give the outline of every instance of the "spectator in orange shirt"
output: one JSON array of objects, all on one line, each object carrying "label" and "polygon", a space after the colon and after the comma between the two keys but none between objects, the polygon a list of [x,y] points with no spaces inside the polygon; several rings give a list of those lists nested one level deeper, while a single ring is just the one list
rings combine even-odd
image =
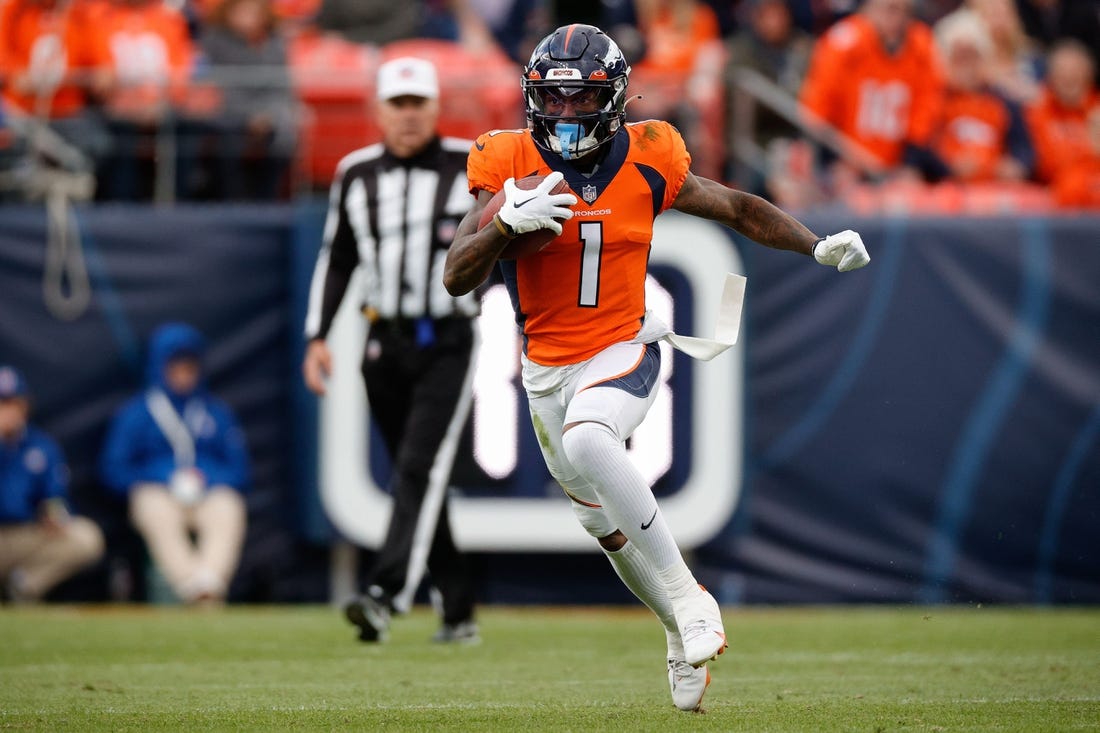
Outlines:
[{"label": "spectator in orange shirt", "polygon": [[1094,106],[1088,114],[1087,129],[1090,152],[1065,169],[1055,182],[1055,200],[1060,207],[1100,210],[1100,106]]},{"label": "spectator in orange shirt", "polygon": [[9,0],[0,7],[0,74],[3,80],[3,95],[11,113],[34,116],[45,122],[65,140],[88,155],[93,164],[108,152],[110,139],[100,118],[88,107],[87,88],[92,82],[95,60],[87,41],[84,4],[73,0]]},{"label": "spectator in orange shirt", "polygon": [[948,16],[936,26],[937,41],[944,61],[946,90],[941,121],[936,127],[931,147],[944,165],[943,176],[964,182],[1020,181],[1029,177],[1034,160],[1034,153],[1021,112],[988,87],[988,65],[992,52],[992,42],[984,22],[972,11],[962,11]]},{"label": "spectator in orange shirt", "polygon": [[4,97],[14,108],[29,114],[44,117],[65,117],[73,115],[85,106],[85,94],[74,76],[89,65],[88,48],[76,23],[72,21],[72,0],[8,0],[0,9],[0,65],[4,78]]},{"label": "spectator in orange shirt", "polygon": [[1054,185],[1056,191],[1070,179],[1079,178],[1082,171],[1092,166],[1097,152],[1090,137],[1090,118],[1100,112],[1100,96],[1094,86],[1094,65],[1087,49],[1076,40],[1067,40],[1055,45],[1048,56],[1048,68],[1045,87],[1038,101],[1028,111],[1028,122],[1037,151],[1037,176],[1040,181]]},{"label": "spectator in orange shirt", "polygon": [[713,9],[700,0],[638,0],[637,5],[639,24],[645,42],[646,52],[644,59],[634,65],[636,70],[652,70],[677,73],[685,76],[693,70],[698,47],[703,44],[721,39],[718,20]]},{"label": "spectator in orange shirt", "polygon": [[195,53],[184,15],[161,0],[110,0],[88,30],[96,58],[110,70],[99,90],[114,140],[115,150],[104,173],[103,198],[136,200],[147,194],[149,179],[142,181],[140,161],[152,159],[158,133],[164,125],[173,134],[177,151],[176,166],[177,190],[185,196],[203,128],[179,113],[179,105],[185,101]]},{"label": "spectator in orange shirt", "polygon": [[[913,0],[865,0],[859,12],[835,24],[816,44],[801,95],[801,102],[812,114],[845,134],[861,146],[870,156],[871,164],[866,167],[890,172],[924,168],[927,160],[927,145],[942,102],[943,84],[931,30],[913,17]],[[851,161],[834,166],[834,184],[853,174]]]}]

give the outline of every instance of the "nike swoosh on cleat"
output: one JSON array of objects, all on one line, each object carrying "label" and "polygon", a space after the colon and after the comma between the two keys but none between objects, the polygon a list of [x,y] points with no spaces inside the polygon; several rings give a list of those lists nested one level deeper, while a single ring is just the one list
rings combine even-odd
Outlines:
[{"label": "nike swoosh on cleat", "polygon": [[522,202],[514,202],[513,204],[514,208],[519,208],[532,201],[539,197],[535,196],[528,199]]},{"label": "nike swoosh on cleat", "polygon": [[651,526],[655,518],[658,509],[655,509],[653,514],[648,522],[641,525],[641,530],[647,530],[649,526]]}]

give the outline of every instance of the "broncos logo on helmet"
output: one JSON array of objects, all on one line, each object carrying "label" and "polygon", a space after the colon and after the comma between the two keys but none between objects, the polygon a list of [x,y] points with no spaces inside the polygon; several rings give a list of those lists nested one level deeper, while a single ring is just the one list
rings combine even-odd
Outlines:
[{"label": "broncos logo on helmet", "polygon": [[560,27],[547,36],[536,46],[524,71],[522,82],[528,121],[535,144],[568,160],[584,156],[608,142],[625,122],[626,91],[630,70],[617,44],[599,28],[589,25],[574,24]]}]

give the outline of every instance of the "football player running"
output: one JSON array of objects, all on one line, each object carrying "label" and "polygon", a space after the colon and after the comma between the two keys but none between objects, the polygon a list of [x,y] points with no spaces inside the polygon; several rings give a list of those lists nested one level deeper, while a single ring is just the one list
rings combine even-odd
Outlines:
[{"label": "football player running", "polygon": [[[558,28],[536,45],[521,81],[529,128],[483,133],[469,153],[467,174],[477,202],[461,223],[446,260],[443,283],[453,296],[467,293],[484,282],[510,238],[545,227],[560,235],[536,255],[499,262],[524,339],[522,374],[532,420],[547,467],[566,493],[581,524],[598,542],[625,585],[657,615],[666,631],[668,676],[674,704],[682,710],[697,711],[710,680],[707,664],[728,646],[719,606],[687,567],[647,483],[628,458],[624,444],[654,403],[661,358],[657,342],[671,330],[645,309],[644,286],[655,216],[670,208],[719,222],[764,245],[814,256],[819,263],[846,271],[865,266],[870,260],[858,233],[848,231],[821,238],[766,200],[691,174],[685,143],[675,128],[663,121],[624,122],[630,68],[615,42],[595,26],[575,24]],[[502,189],[506,199],[492,223],[478,230],[480,211]],[[534,173],[548,176],[535,190],[517,189],[513,181]],[[562,176],[574,193],[550,193]]]}]

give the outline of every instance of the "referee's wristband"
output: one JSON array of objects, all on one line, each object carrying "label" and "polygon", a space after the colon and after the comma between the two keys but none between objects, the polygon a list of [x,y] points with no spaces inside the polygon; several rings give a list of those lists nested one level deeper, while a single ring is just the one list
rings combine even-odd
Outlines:
[{"label": "referee's wristband", "polygon": [[502,220],[498,214],[493,216],[492,220],[501,235],[510,240],[514,239],[517,235],[507,223]]}]

